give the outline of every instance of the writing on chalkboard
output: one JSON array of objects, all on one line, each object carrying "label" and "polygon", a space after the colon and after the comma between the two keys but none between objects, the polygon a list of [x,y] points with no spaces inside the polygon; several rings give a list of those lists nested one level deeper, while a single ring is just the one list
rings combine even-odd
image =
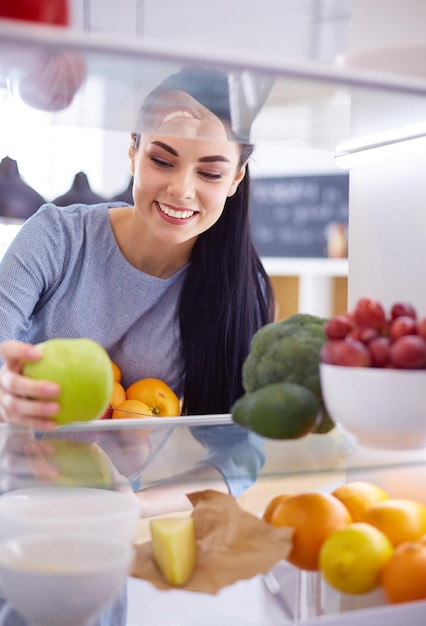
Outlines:
[{"label": "writing on chalkboard", "polygon": [[251,223],[253,239],[258,253],[262,256],[287,257],[312,257],[345,256],[343,241],[341,254],[331,254],[331,238],[340,236],[345,240],[348,223],[348,198],[349,178],[347,174],[332,175],[285,177],[253,178],[251,182]]}]

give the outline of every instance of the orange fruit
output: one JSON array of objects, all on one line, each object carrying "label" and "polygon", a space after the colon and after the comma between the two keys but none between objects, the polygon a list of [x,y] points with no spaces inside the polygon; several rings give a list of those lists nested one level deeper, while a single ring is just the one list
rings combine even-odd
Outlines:
[{"label": "orange fruit", "polygon": [[334,588],[345,593],[360,594],[372,591],[380,586],[381,576],[383,569],[393,554],[393,547],[386,535],[373,526],[362,522],[355,522],[332,533],[323,543],[320,551],[319,560],[320,569],[326,581]]},{"label": "orange fruit", "polygon": [[349,511],[354,522],[363,521],[365,514],[371,506],[390,497],[383,489],[371,483],[362,481],[352,481],[339,486],[331,493],[344,504]]},{"label": "orange fruit", "polygon": [[120,368],[115,362],[111,361],[113,370],[113,375],[114,381],[119,382],[120,384],[122,377],[122,373]]},{"label": "orange fruit", "polygon": [[278,504],[283,501],[290,497],[288,494],[279,494],[271,499],[267,505],[265,509],[263,514],[263,518],[266,522],[271,523],[271,519],[274,512]]},{"label": "orange fruit", "polygon": [[412,542],[405,542],[399,545],[394,551],[393,555],[384,568],[382,575],[382,587],[387,600],[392,603],[408,602],[422,600],[426,600],[426,537],[422,537],[418,541]]},{"label": "orange fruit", "polygon": [[122,402],[126,401],[126,395],[124,387],[119,382],[115,381],[114,381],[113,385],[113,389],[110,401],[110,405],[113,409],[115,407]]},{"label": "orange fruit", "polygon": [[426,506],[417,501],[406,499],[394,499],[390,498],[374,505],[365,514],[364,521],[374,526],[387,535],[394,547],[406,541],[414,541],[418,539],[426,533]]},{"label": "orange fruit", "polygon": [[154,378],[147,378],[136,381],[126,389],[126,398],[138,400],[148,405],[151,411],[152,415],[159,417],[172,417],[180,415],[180,405],[178,397],[172,389],[162,380]]},{"label": "orange fruit", "polygon": [[276,526],[293,528],[292,547],[287,559],[292,564],[304,570],[319,570],[319,552],[324,541],[331,533],[351,523],[352,519],[349,512],[343,504],[331,494],[321,493],[305,493],[288,497],[277,505],[271,517],[271,525]]},{"label": "orange fruit", "polygon": [[148,417],[152,417],[152,413],[148,405],[138,400],[131,399],[129,400],[125,400],[117,405],[112,412],[112,419],[122,419]]}]

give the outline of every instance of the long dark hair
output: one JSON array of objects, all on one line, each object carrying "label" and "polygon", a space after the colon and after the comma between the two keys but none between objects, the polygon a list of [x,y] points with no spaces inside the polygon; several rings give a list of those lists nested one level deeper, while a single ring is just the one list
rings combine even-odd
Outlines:
[{"label": "long dark hair", "polygon": [[[272,286],[253,244],[249,217],[250,177],[247,165],[246,173],[235,194],[227,199],[221,217],[211,228],[199,235],[193,249],[179,300],[179,316],[184,374],[183,414],[229,413],[233,402],[244,393],[242,382],[242,367],[249,350],[252,337],[259,328],[274,319],[275,308]],[[149,117],[155,110],[157,98],[166,91],[181,90],[188,93],[218,116],[223,122],[231,139],[238,141],[240,152],[239,169],[249,158],[253,149],[246,136],[233,133],[228,78],[226,73],[216,70],[184,66],[178,73],[167,78],[147,97],[140,111],[137,126],[138,131],[150,125]]]},{"label": "long dark hair", "polygon": [[249,350],[252,337],[261,326],[273,320],[275,307],[272,286],[252,242],[249,215],[250,179],[247,166],[246,174],[234,195],[228,198],[220,218],[210,229],[199,235],[193,250],[190,263],[180,296],[179,310],[182,350],[185,374],[183,414],[228,413],[234,401],[244,393],[242,385],[242,367]]}]

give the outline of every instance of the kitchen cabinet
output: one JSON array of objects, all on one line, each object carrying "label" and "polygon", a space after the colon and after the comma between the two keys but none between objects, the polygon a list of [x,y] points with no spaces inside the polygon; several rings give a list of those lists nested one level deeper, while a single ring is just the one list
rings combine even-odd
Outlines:
[{"label": "kitchen cabinet", "polygon": [[[23,86],[31,77],[32,93],[44,98],[44,110],[34,110],[34,119],[53,125],[128,132],[132,130],[141,99],[163,78],[186,64],[201,64],[228,70],[231,83],[233,120],[237,130],[243,130],[256,112],[252,135],[253,142],[279,142],[289,147],[316,149],[334,153],[338,144],[361,136],[362,125],[351,124],[353,113],[367,102],[369,110],[398,111],[399,124],[408,125],[418,120],[426,102],[426,82],[416,77],[375,72],[348,67],[284,61],[276,57],[235,53],[208,53],[200,47],[178,44],[170,48],[157,41],[117,40],[99,35],[89,35],[51,27],[36,27],[4,20],[0,22],[0,59],[3,112],[22,105]],[[426,496],[421,487],[426,469],[426,450],[389,450],[362,447],[338,426],[327,435],[309,435],[301,440],[288,442],[264,441],[265,463],[255,484],[240,496],[240,504],[258,515],[275,493],[317,489],[329,491],[335,485],[352,478],[367,477],[390,489],[395,496],[415,497],[426,502]],[[230,416],[203,416],[152,424],[149,448],[136,451],[144,456],[131,460],[128,453],[141,426],[135,419],[112,425],[106,419],[100,424],[70,427],[65,431],[97,441],[109,440],[111,458],[128,478],[140,481],[131,465],[144,466],[141,486],[148,485],[188,468],[204,457],[206,449],[192,437],[192,428],[232,428]],[[380,607],[375,614],[388,625],[397,613],[414,624],[426,615],[426,604],[398,608]],[[319,276],[329,278],[331,266],[337,276],[346,275],[346,261],[330,264],[325,260],[313,263],[307,260],[302,274],[310,280]],[[77,59],[82,73],[60,86],[64,72],[49,73],[49,63],[65,54]],[[356,624],[370,617],[369,609],[358,606],[359,612],[352,609],[337,617],[338,623]],[[233,624],[255,623],[246,615],[228,612],[233,600],[231,589],[228,600],[220,611],[223,624],[227,614],[234,615]],[[269,273],[293,274],[292,261],[266,261]],[[334,601],[331,614],[344,610],[344,599]],[[352,296],[361,289],[364,267],[356,276],[357,287]],[[285,623],[285,617],[276,613],[267,623]],[[388,115],[388,129],[394,125],[394,116]],[[70,100],[69,107],[62,106],[64,96]],[[363,226],[355,217],[359,236]],[[382,118],[380,130],[386,130],[386,120]],[[2,489],[14,488],[5,480]],[[351,280],[351,255],[349,261],[349,284]],[[120,433],[131,433],[130,437],[119,437]],[[306,624],[316,620],[305,617]]]}]

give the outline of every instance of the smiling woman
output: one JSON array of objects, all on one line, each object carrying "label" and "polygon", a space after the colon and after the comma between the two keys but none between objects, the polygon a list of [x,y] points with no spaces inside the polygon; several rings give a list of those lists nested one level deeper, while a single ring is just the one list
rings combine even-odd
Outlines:
[{"label": "smiling woman", "polygon": [[[239,164],[240,155],[237,144],[228,140],[222,123],[206,109],[194,101],[189,95],[185,99],[197,112],[197,117],[175,116],[165,124],[173,134],[164,138],[162,134],[164,123],[161,124],[157,132],[144,133],[134,141],[130,147],[131,171],[134,178],[133,193],[136,209],[128,223],[118,222],[115,236],[124,243],[138,230],[138,243],[144,244],[138,248],[139,258],[132,261],[143,271],[145,258],[151,268],[154,260],[158,258],[159,276],[165,278],[179,270],[188,263],[196,237],[215,224],[223,212],[226,199],[234,194],[245,173],[245,164]],[[149,222],[150,230],[139,228]],[[171,245],[179,245],[179,252],[175,249]],[[119,229],[127,225],[126,231]]]},{"label": "smiling woman", "polygon": [[[274,306],[271,285],[252,243],[249,220],[249,158],[253,149],[246,136],[237,136],[232,129],[228,75],[216,69],[186,68],[166,80],[147,97],[133,130],[128,151],[132,175],[134,204],[106,203],[60,207],[47,203],[26,222],[4,255],[0,268],[2,326],[0,330],[0,419],[47,431],[55,425],[51,418],[58,412],[58,386],[50,381],[35,381],[23,376],[23,362],[40,360],[41,354],[34,345],[53,337],[87,337],[101,344],[122,373],[121,384],[126,388],[139,379],[154,378],[164,381],[181,401],[183,415],[207,415],[229,413],[233,403],[243,394],[242,367],[256,329],[273,320]],[[234,424],[217,433],[214,426],[191,433],[207,450],[204,460],[183,475],[167,477],[160,485],[138,492],[145,515],[157,515],[191,506],[185,494],[192,481],[238,495],[252,484],[263,461],[262,439]],[[124,626],[124,613],[105,616],[102,625]]]}]

